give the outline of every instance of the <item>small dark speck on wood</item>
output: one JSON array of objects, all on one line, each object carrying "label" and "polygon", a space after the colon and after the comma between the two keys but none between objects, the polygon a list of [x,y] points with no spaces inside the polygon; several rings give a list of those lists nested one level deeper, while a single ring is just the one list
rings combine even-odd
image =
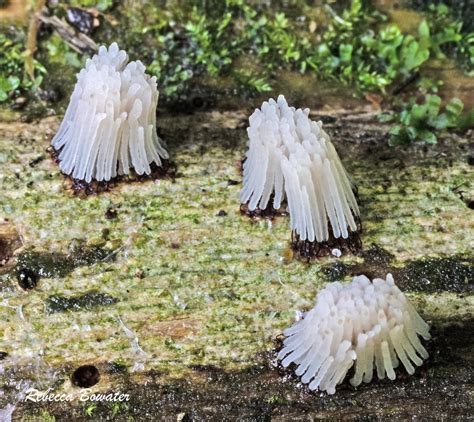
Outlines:
[{"label": "small dark speck on wood", "polygon": [[72,380],[73,384],[82,388],[88,388],[98,383],[100,379],[100,375],[99,371],[95,366],[91,365],[83,365],[76,369],[72,375]]},{"label": "small dark speck on wood", "polygon": [[116,219],[118,215],[117,209],[113,208],[108,208],[105,213],[105,218],[109,220]]},{"label": "small dark speck on wood", "polygon": [[33,167],[37,164],[44,160],[44,156],[42,155],[35,158],[29,162],[29,166],[32,167]]},{"label": "small dark speck on wood", "polygon": [[38,279],[37,274],[31,270],[26,268],[22,268],[17,272],[17,276],[18,284],[25,290],[30,290],[36,287]]}]

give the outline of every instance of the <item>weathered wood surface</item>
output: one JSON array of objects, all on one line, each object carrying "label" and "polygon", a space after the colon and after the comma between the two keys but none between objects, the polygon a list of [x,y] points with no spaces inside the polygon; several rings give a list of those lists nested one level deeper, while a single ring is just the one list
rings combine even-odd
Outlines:
[{"label": "weathered wood surface", "polygon": [[[81,364],[95,364],[102,374],[93,391],[126,391],[132,395],[128,407],[120,408],[118,419],[152,420],[152,416],[211,418],[273,418],[277,420],[317,418],[407,417],[457,419],[472,417],[473,337],[473,210],[467,206],[474,196],[469,137],[447,136],[436,146],[390,149],[386,142],[386,128],[375,121],[369,110],[321,110],[313,115],[322,116],[346,167],[358,186],[364,230],[362,236],[365,252],[360,256],[332,257],[308,264],[291,259],[288,249],[290,234],[287,218],[254,222],[239,214],[240,162],[246,149],[246,117],[251,110],[159,116],[159,130],[178,169],[177,179],[118,185],[109,192],[82,198],[65,191],[68,183],[45,151],[59,121],[54,116],[32,124],[0,123],[0,215],[20,236],[22,245],[4,269],[0,281],[0,350],[9,353],[0,363],[0,408],[15,403],[14,419],[34,415],[55,415],[58,420],[86,418],[81,402],[46,404],[23,402],[22,393],[29,387],[81,394],[70,382],[71,372]],[[328,281],[363,272],[372,275],[384,275],[391,270],[432,328],[433,338],[427,345],[431,358],[411,377],[398,370],[396,382],[378,381],[355,389],[345,382],[334,396],[307,393],[295,380],[287,379],[271,366],[273,339],[293,321],[295,311],[311,307],[317,291]],[[16,276],[21,266],[41,272],[37,287],[26,292],[18,287]],[[112,404],[99,404],[92,419],[112,418]]]}]

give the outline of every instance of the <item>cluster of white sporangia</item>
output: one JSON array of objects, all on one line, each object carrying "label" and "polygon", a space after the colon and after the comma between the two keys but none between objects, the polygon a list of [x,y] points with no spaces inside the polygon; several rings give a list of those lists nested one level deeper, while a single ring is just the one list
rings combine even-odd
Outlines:
[{"label": "cluster of white sporangia", "polygon": [[125,51],[119,49],[118,44],[114,43],[108,48],[101,46],[97,55],[87,61],[86,65],[77,76],[77,82],[61,126],[52,141],[53,147],[59,152],[60,170],[74,178],[89,182],[93,179],[105,182],[118,175],[128,174],[131,167],[139,175],[151,173],[150,164],[154,162],[160,167],[163,159],[168,159],[168,154],[162,146],[156,132],[156,111],[158,96],[156,77],[151,77],[145,73],[145,68],[139,60],[128,63],[128,57]]},{"label": "cluster of white sporangia", "polygon": [[386,280],[374,279],[372,283],[366,276],[356,276],[349,285],[343,285],[339,282],[331,283],[317,295],[316,306],[304,315],[304,317],[284,332],[285,338],[283,347],[277,356],[285,367],[292,363],[298,365],[295,372],[311,390],[318,389],[334,395],[336,386],[340,384],[355,361],[355,375],[349,380],[353,386],[372,381],[374,366],[379,378],[395,379],[395,369],[401,361],[409,374],[413,374],[415,370],[411,362],[419,366],[429,355],[419,340],[418,335],[426,339],[430,339],[429,328],[403,294],[394,283],[392,275],[388,274]]},{"label": "cluster of white sporangia", "polygon": [[273,208],[278,209],[286,195],[292,228],[302,240],[323,242],[329,238],[328,218],[335,238],[348,238],[348,227],[353,231],[358,230],[354,217],[360,215],[350,182],[336,151],[327,134],[322,128],[322,122],[314,122],[309,117],[309,109],[296,109],[288,106],[284,96],[280,95],[276,102],[272,99],[263,103],[261,109],[256,109],[249,119],[249,147],[243,167],[243,189],[240,196],[241,203],[248,203],[248,210],[265,209],[273,192]]}]

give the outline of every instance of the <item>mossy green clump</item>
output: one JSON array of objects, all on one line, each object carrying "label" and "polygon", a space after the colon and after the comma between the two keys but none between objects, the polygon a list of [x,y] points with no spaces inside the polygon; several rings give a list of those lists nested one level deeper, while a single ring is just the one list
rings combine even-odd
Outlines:
[{"label": "mossy green clump", "polygon": [[441,109],[441,98],[436,95],[427,95],[424,103],[420,104],[416,103],[413,97],[409,104],[403,104],[403,110],[399,113],[382,114],[378,117],[382,121],[395,121],[395,123],[389,132],[392,145],[407,144],[411,142],[420,141],[429,144],[434,144],[437,142],[438,134],[450,129],[466,130],[474,127],[474,108],[463,113],[464,105],[462,101],[457,98],[451,99],[442,112]]},{"label": "mossy green clump", "polygon": [[[283,71],[291,71],[352,85],[359,93],[374,92],[388,93],[392,88],[409,80],[426,64],[429,58],[444,58],[446,51],[454,50],[473,60],[472,34],[466,24],[454,18],[451,9],[444,5],[433,7],[421,16],[417,33],[404,33],[398,25],[368,2],[361,0],[352,0],[350,5],[309,6],[304,2],[296,2],[289,7],[285,2],[275,1],[271,9],[257,2],[249,3],[243,0],[183,1],[172,2],[165,8],[155,2],[116,2],[104,0],[95,5],[85,0],[76,0],[71,6],[94,7],[111,15],[100,15],[100,26],[91,34],[98,44],[105,44],[116,41],[134,57],[142,60],[151,74],[157,76],[164,103],[175,106],[183,102],[182,109],[193,107],[196,94],[198,103],[209,97],[211,92],[220,96],[250,95],[270,91],[278,84]],[[40,38],[38,56],[45,67],[37,67],[38,73],[48,69],[45,81],[46,92],[52,87],[61,90],[54,80],[64,74],[67,67],[77,70],[84,60],[56,34]],[[61,16],[66,12],[63,7],[50,6],[50,13]],[[8,78],[16,84],[20,68],[8,72]],[[422,90],[437,83],[424,77]],[[204,87],[204,94],[199,94],[200,87]]]},{"label": "mossy green clump", "polygon": [[32,89],[36,89],[41,83],[46,70],[38,61],[34,60],[33,62],[35,73],[35,81],[32,81],[25,71],[25,59],[24,51],[26,38],[24,32],[18,30],[13,27],[7,27],[3,24],[0,24],[0,103],[5,102],[15,97]]},{"label": "mossy green clump", "polygon": [[[440,24],[441,18],[433,19],[430,14],[421,23],[416,35],[403,33],[395,23],[387,23],[387,16],[360,0],[353,0],[350,6],[343,10],[334,10],[328,5],[315,11],[298,4],[288,13],[281,11],[270,12],[264,7],[249,4],[240,0],[226,0],[225,2],[187,3],[184,7],[163,12],[147,4],[141,12],[122,9],[120,13],[129,13],[136,24],[145,22],[139,13],[159,16],[158,20],[140,30],[138,25],[132,26],[128,41],[132,49],[136,47],[145,54],[145,44],[135,42],[144,37],[146,41],[151,36],[160,41],[157,50],[152,52],[153,59],[148,69],[151,73],[156,74],[164,87],[166,97],[171,97],[187,90],[191,81],[203,76],[234,78],[234,87],[244,84],[248,89],[260,92],[271,90],[271,78],[278,69],[290,69],[312,73],[323,79],[335,79],[356,86],[359,91],[386,91],[386,88],[409,77],[431,57],[442,57],[441,49],[447,44],[458,44],[464,39],[460,34],[462,23],[454,21],[447,27]],[[315,20],[299,20],[298,15]]]},{"label": "mossy green clump", "polygon": [[115,0],[70,0],[70,5],[74,7],[95,8],[99,11],[101,12],[105,12],[109,10],[114,4],[119,3]]},{"label": "mossy green clump", "polygon": [[472,7],[469,0],[452,1],[448,0],[446,4],[442,2],[436,3],[412,0],[411,5],[426,13],[431,25],[431,31],[434,35],[431,38],[429,43],[436,57],[441,59],[447,56],[456,58],[469,75],[474,76],[474,29]]}]

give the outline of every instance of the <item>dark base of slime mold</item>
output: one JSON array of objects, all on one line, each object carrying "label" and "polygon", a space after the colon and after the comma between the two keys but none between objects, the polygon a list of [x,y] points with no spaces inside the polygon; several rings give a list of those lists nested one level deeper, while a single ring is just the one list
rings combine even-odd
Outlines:
[{"label": "dark base of slime mold", "polygon": [[[168,179],[174,181],[176,177],[176,165],[172,162],[168,160],[162,159],[162,165],[158,166],[155,162],[150,164],[151,172],[150,174],[137,175],[132,168],[130,174],[117,176],[108,181],[100,181],[92,180],[90,183],[80,179],[76,179],[62,172],[67,182],[66,189],[72,191],[74,195],[86,195],[86,196],[110,191],[121,183],[132,183],[143,182],[148,180],[163,179]],[[53,159],[58,165],[60,161],[58,157],[60,152],[52,147],[47,149]]]}]

